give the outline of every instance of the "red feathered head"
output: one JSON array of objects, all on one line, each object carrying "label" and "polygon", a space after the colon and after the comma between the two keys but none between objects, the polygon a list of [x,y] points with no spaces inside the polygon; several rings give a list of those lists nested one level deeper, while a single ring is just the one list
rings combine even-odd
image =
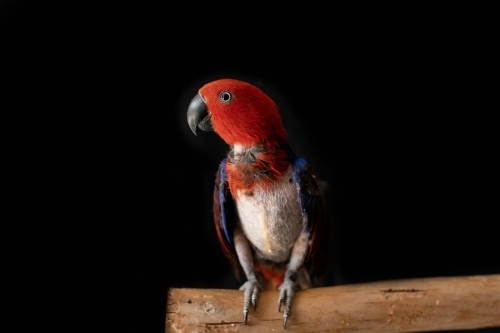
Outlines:
[{"label": "red feathered head", "polygon": [[198,95],[193,98],[188,110],[188,123],[195,134],[197,125],[202,130],[213,130],[227,143],[231,145],[238,144],[249,146],[265,141],[276,141],[287,142],[286,133],[282,125],[278,108],[272,99],[259,89],[251,84],[242,81],[231,79],[220,79],[204,85],[199,91]]}]

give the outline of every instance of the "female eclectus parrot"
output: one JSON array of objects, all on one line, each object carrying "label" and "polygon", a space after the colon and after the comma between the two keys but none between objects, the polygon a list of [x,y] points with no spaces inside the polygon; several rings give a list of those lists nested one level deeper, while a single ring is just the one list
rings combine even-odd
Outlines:
[{"label": "female eclectus parrot", "polygon": [[260,290],[279,290],[278,309],[284,304],[284,314],[283,327],[286,327],[296,290],[319,286],[326,272],[326,252],[328,229],[323,193],[324,183],[318,180],[305,159],[295,155],[288,143],[287,135],[282,125],[278,108],[271,98],[258,88],[248,83],[232,79],[220,79],[204,85],[190,103],[187,113],[187,121],[195,136],[197,127],[205,131],[214,131],[230,146],[227,155],[222,161],[216,174],[213,202],[215,228],[224,253],[232,260],[237,275],[240,264],[248,280],[239,289],[244,291],[244,324],[247,323],[250,301],[255,309]]}]

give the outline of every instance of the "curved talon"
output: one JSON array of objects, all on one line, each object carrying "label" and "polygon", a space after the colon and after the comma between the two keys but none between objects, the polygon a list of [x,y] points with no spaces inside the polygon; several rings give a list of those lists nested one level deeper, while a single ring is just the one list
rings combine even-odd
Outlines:
[{"label": "curved talon", "polygon": [[244,283],[239,289],[244,291],[244,304],[243,308],[244,320],[243,324],[246,325],[247,323],[250,304],[251,302],[255,311],[256,310],[257,300],[262,287],[258,281],[254,279],[251,279]]},{"label": "curved talon", "polygon": [[259,288],[255,288],[252,294],[252,298],[251,300],[254,310],[256,310],[257,300],[258,296],[260,291]]},{"label": "curved talon", "polygon": [[285,282],[278,288],[280,291],[278,302],[278,310],[280,313],[283,302],[285,306],[284,310],[283,321],[283,327],[285,330],[287,323],[288,319],[290,316],[290,310],[294,300],[295,292],[297,289],[298,285],[294,282],[290,280],[285,280]]}]

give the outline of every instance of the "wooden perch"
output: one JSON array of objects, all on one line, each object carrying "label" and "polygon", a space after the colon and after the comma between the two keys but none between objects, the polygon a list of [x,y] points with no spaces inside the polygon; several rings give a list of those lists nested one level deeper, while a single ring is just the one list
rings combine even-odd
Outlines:
[{"label": "wooden perch", "polygon": [[247,325],[243,325],[243,292],[238,290],[176,289],[169,289],[167,303],[166,332],[186,333],[197,332],[368,332],[412,332],[471,329],[494,327],[500,327],[500,274],[463,277],[431,278],[389,281],[316,288],[297,292],[286,330],[282,329],[283,313],[278,312],[278,291],[262,291],[255,311],[251,307]]}]

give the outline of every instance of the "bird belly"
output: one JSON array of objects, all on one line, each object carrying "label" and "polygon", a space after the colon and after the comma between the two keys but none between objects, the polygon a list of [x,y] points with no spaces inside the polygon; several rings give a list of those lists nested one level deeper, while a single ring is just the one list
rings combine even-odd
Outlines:
[{"label": "bird belly", "polygon": [[291,167],[289,172],[282,177],[278,182],[271,187],[264,188],[256,187],[251,195],[247,195],[242,192],[238,194],[238,199],[236,202],[236,206],[242,230],[256,252],[256,256],[261,259],[268,260],[279,263],[286,262],[289,258],[291,250],[297,238],[303,230],[303,220],[300,206],[297,194],[297,188],[295,184],[292,180]]}]

